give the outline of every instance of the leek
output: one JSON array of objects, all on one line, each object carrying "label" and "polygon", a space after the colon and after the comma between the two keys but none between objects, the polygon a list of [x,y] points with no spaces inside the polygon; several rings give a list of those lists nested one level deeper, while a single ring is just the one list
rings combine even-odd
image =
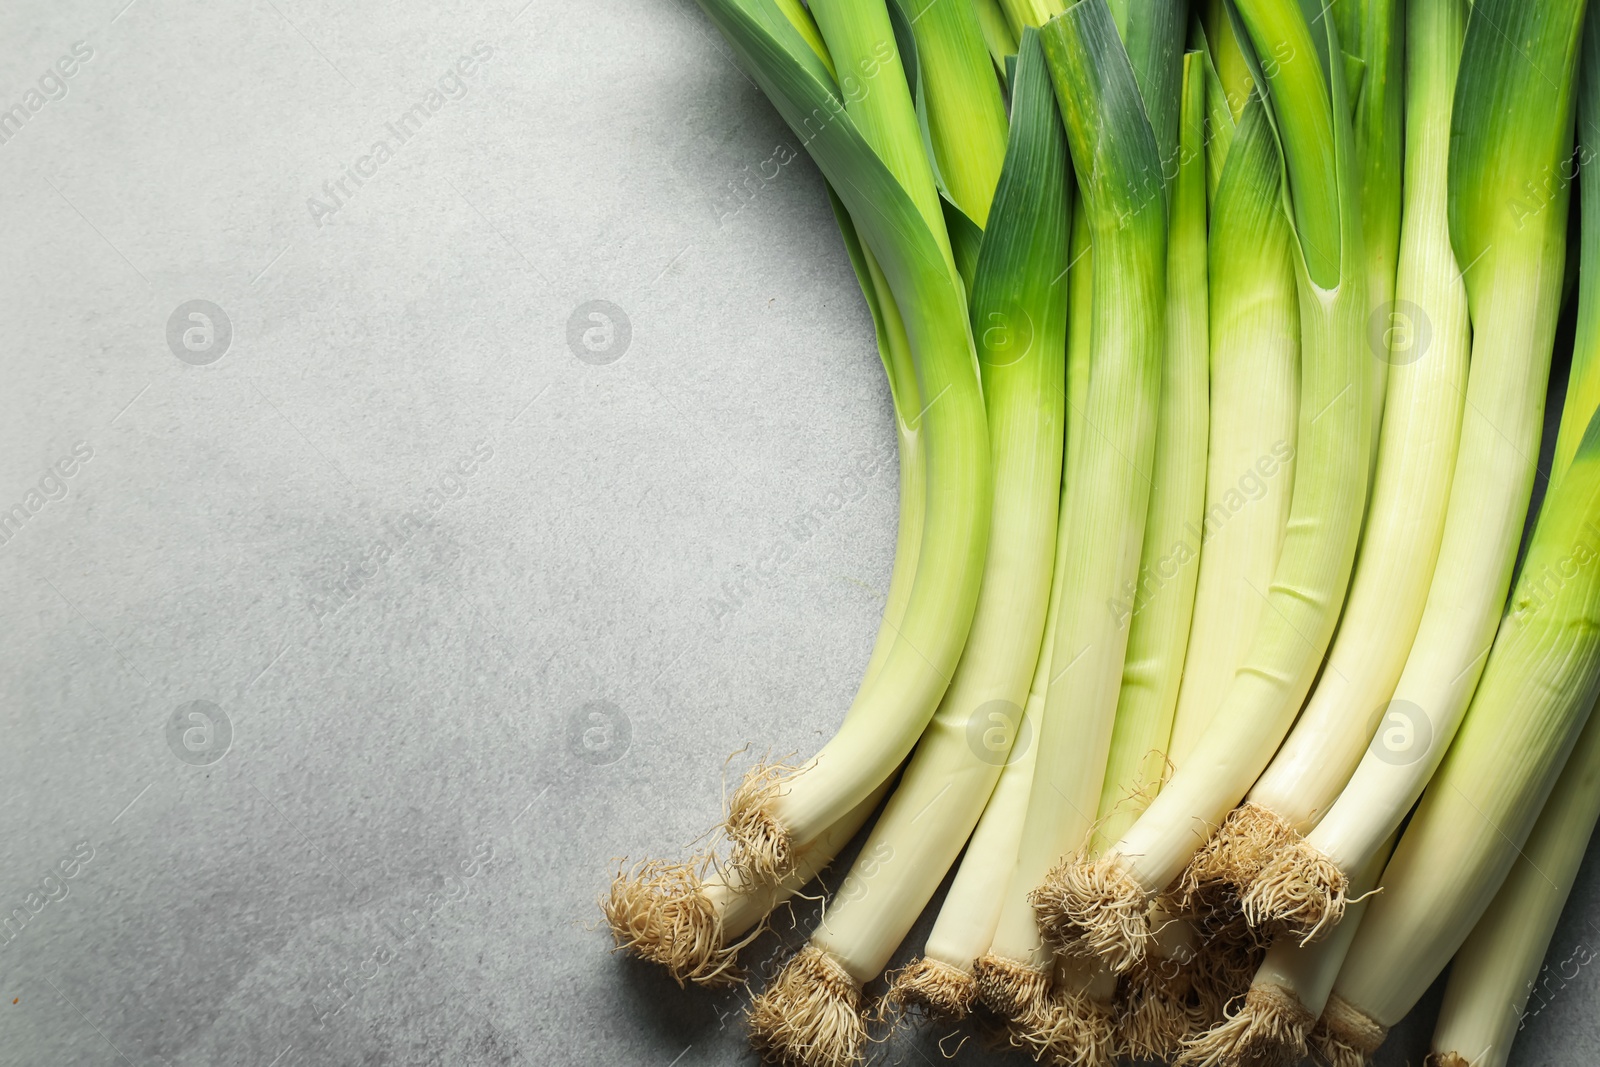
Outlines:
[{"label": "leek", "polygon": [[[1065,280],[1069,232],[1067,149],[1036,34],[1029,30],[1018,56],[1011,142],[977,268],[972,307],[987,402],[996,491],[989,550],[974,624],[954,680],[848,878],[855,892],[831,903],[811,940],[753,1005],[750,1028],[758,1045],[795,1062],[829,1064],[857,1059],[867,1037],[859,1008],[861,986],[879,974],[933,893],[976,824],[1011,746],[1038,657],[1045,620],[1056,529],[1064,434]],[[990,733],[998,733],[998,759],[982,745]]]},{"label": "leek", "polygon": [[1119,838],[1164,780],[1195,599],[1199,552],[1190,532],[1200,521],[1205,500],[1209,404],[1206,203],[1203,139],[1205,88],[1198,53],[1188,53],[1182,63],[1180,142],[1171,190],[1167,251],[1166,357],[1163,361],[1152,485],[1138,577],[1110,607],[1129,631],[1114,727],[1095,831],[1099,848]]},{"label": "leek", "polygon": [[[707,857],[687,863],[649,860],[617,875],[601,905],[617,948],[664,966],[675,980],[715,986],[740,980],[737,956],[766,914],[822,870],[865,823],[886,790],[882,786],[801,853],[793,870],[774,887],[765,881],[753,881]],[[849,256],[872,317],[878,350],[893,399],[899,455],[899,519],[893,568],[880,630],[863,677],[869,680],[879,672],[900,630],[915,573],[925,504],[925,463],[914,420],[919,417],[918,388],[904,323],[876,259],[863,247],[848,213],[830,187],[829,196]]]},{"label": "leek", "polygon": [[[890,992],[894,1004],[923,1006],[936,1016],[963,1017],[984,994],[974,963],[989,953],[1017,859],[1040,747],[1038,741],[1050,675],[1050,665],[1062,600],[1069,525],[1060,521],[1052,571],[1052,582],[1046,627],[1018,738],[1028,738],[1025,748],[1011,754],[966,851],[928,939],[924,957],[906,967]],[[1073,200],[1072,256],[1068,274],[1067,410],[1066,453],[1068,458],[1082,448],[1086,426],[1083,415],[1088,386],[1093,256],[1081,197]],[[1067,468],[1064,462],[1059,515],[1071,513]],[[985,1002],[998,1011],[998,1003]]]},{"label": "leek", "polygon": [[1195,886],[1226,884],[1243,891],[1284,844],[1311,830],[1339,796],[1375,732],[1374,711],[1385,707],[1395,688],[1419,626],[1439,552],[1461,424],[1469,342],[1465,288],[1449,244],[1447,182],[1450,113],[1467,12],[1466,0],[1411,0],[1408,17],[1406,205],[1394,318],[1379,321],[1375,348],[1391,361],[1376,480],[1348,602],[1321,678],[1292,732],[1240,807],[1196,859],[1187,878]]},{"label": "leek", "polygon": [[[619,944],[667,964],[677,976],[711,980],[732,973],[724,914],[732,904],[767,899],[763,885],[790,884],[803,855],[822,856],[813,846],[862,809],[906,756],[943,693],[970,624],[987,537],[989,501],[987,433],[966,306],[904,76],[895,53],[886,9],[869,5],[843,13],[829,11],[828,47],[817,47],[803,12],[781,9],[771,0],[707,0],[706,9],[816,159],[859,231],[866,271],[901,318],[915,373],[916,392],[890,374],[898,405],[929,397],[901,427],[915,433],[919,460],[908,469],[926,471],[918,569],[902,599],[893,588],[884,627],[894,635],[876,654],[861,689],[835,740],[797,774],[757,767],[734,794],[726,831],[735,848],[727,866],[707,857],[687,865],[644,864],[635,878],[619,877],[606,906]],[[839,97],[830,70],[843,59],[842,86],[853,107]]]},{"label": "leek", "polygon": [[[1487,911],[1455,957],[1432,1040],[1438,1067],[1505,1067],[1514,1035],[1521,1029],[1545,953],[1600,813],[1600,720],[1592,714],[1516,862]],[[1600,341],[1600,239],[1600,170],[1593,154],[1600,125],[1600,20],[1586,19],[1579,70],[1578,135],[1587,150],[1580,154],[1581,236],[1580,297],[1574,355],[1551,468],[1550,491],[1556,493],[1581,440],[1582,412],[1600,409],[1600,361],[1595,358]]]},{"label": "leek", "polygon": [[734,795],[726,832],[734,844],[734,867],[755,880],[774,880],[792,865],[794,849],[810,843],[884,781],[911,750],[946,689],[971,624],[989,531],[990,489],[987,431],[965,299],[942,224],[942,213],[882,1],[858,4],[814,3],[813,11],[837,69],[873,73],[869,92],[850,92],[852,74],[840,77],[846,100],[840,99],[819,60],[763,0],[707,0],[703,5],[833,184],[886,277],[904,318],[924,407],[918,430],[925,453],[927,502],[917,570],[901,626],[879,672],[865,681],[839,732],[817,755],[792,772],[757,768]]},{"label": "leek", "polygon": [[1281,206],[1281,170],[1263,100],[1253,93],[1238,122],[1214,201],[1209,253],[1210,295],[1211,410],[1205,513],[1189,530],[1189,546],[1200,557],[1188,656],[1184,667],[1170,755],[1175,765],[1183,765],[1206,731],[1250,647],[1284,538],[1293,482],[1299,383],[1299,311],[1296,303],[1291,231]]},{"label": "leek", "polygon": [[732,877],[709,861],[675,862],[648,859],[615,879],[601,905],[617,948],[662,966],[680,986],[690,981],[706,987],[733,985],[744,979],[737,955],[765,930],[767,916],[819,874],[862,828],[887,791],[885,783],[797,856],[792,869],[776,882],[749,883]]},{"label": "leek", "polygon": [[1537,986],[1540,970],[1564,905],[1574,883],[1600,814],[1600,718],[1591,715],[1532,831],[1495,898],[1454,959],[1431,1043],[1439,1067],[1506,1067],[1512,1043],[1528,1016],[1527,1006]]},{"label": "leek", "polygon": [[991,970],[1013,971],[1018,986],[1046,987],[1054,959],[1041,940],[1028,895],[1060,858],[1086,844],[1101,794],[1128,635],[1106,607],[1136,575],[1148,507],[1164,337],[1166,246],[1165,196],[1157,144],[1130,61],[1105,0],[1083,0],[1041,31],[1079,180],[1093,248],[1092,338],[1082,446],[1069,456],[1065,578],[1038,758],[1019,854],[990,954]]},{"label": "leek", "polygon": [[[1571,464],[1539,517],[1521,578],[1460,731],[1396,847],[1334,987],[1343,1010],[1329,1022],[1330,1037],[1369,1055],[1384,1032],[1410,1010],[1459,948],[1504,881],[1581,732],[1600,690],[1600,517],[1600,418],[1592,418]],[[1562,575],[1564,582],[1549,596],[1541,583],[1548,572]],[[1352,1014],[1362,1025],[1348,1025]]]},{"label": "leek", "polygon": [[[1466,29],[1452,116],[1449,168],[1451,236],[1457,259],[1463,266],[1473,333],[1465,412],[1441,547],[1421,622],[1389,707],[1398,722],[1380,732],[1335,803],[1306,838],[1280,849],[1242,898],[1250,922],[1314,937],[1340,916],[1349,872],[1360,867],[1400,822],[1439,765],[1478,683],[1510,582],[1533,480],[1565,255],[1568,192],[1564,185],[1536,207],[1522,208],[1525,188],[1561,167],[1572,147],[1572,77],[1584,7],[1583,0],[1531,5],[1509,0],[1478,0]],[[1529,62],[1557,78],[1527,78]]]},{"label": "leek", "polygon": [[[1185,551],[1186,530],[1197,520],[1204,499],[1207,416],[1206,200],[1203,143],[1205,86],[1196,54],[1185,55],[1180,70],[1178,143],[1168,164],[1167,327],[1154,467],[1138,583],[1127,587],[1121,600],[1107,606],[1130,633],[1091,849],[1115,838],[1160,787],[1168,766],[1167,756],[1193,601],[1196,556]],[[1111,999],[1117,987],[1114,977],[1096,961],[1057,976],[1051,999],[1012,1022],[1012,1043],[1058,1061],[1092,1063],[1120,1045],[1134,1052],[1170,1044],[1160,1010],[1117,1014]]]},{"label": "leek", "polygon": [[1064,865],[1052,874],[1045,924],[1056,944],[1071,951],[1093,950],[1120,972],[1142,959],[1151,935],[1149,909],[1152,898],[1178,876],[1207,836],[1242,798],[1286,734],[1327,649],[1350,576],[1366,493],[1368,446],[1366,287],[1342,65],[1321,61],[1319,51],[1338,56],[1336,34],[1328,20],[1320,20],[1316,38],[1298,4],[1242,0],[1238,7],[1256,53],[1273,58],[1275,76],[1267,81],[1285,158],[1291,214],[1295,222],[1302,351],[1302,394],[1296,447],[1297,465],[1287,532],[1250,652],[1234,676],[1219,717],[1130,831],[1094,862]]}]

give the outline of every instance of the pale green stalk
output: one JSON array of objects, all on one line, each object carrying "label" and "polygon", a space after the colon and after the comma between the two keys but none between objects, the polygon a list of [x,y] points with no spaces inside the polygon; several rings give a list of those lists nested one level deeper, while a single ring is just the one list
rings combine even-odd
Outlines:
[{"label": "pale green stalk", "polygon": [[1235,122],[1240,119],[1247,104],[1255,89],[1255,81],[1238,39],[1234,22],[1227,13],[1227,0],[1204,0],[1201,21],[1218,77],[1220,89]]},{"label": "pale green stalk", "polygon": [[[1377,1027],[1388,1028],[1409,1012],[1465,940],[1503,883],[1572,751],[1600,690],[1600,421],[1592,418],[1573,460],[1539,518],[1523,572],[1463,724],[1410,821],[1381,879],[1383,890],[1371,903],[1333,991],[1345,1004]],[[1542,578],[1550,573],[1561,577],[1559,588],[1549,591]]]},{"label": "pale green stalk", "polygon": [[1175,765],[1183,766],[1209,727],[1251,645],[1283,543],[1294,482],[1296,423],[1299,410],[1299,308],[1296,299],[1291,229],[1282,207],[1282,169],[1263,100],[1255,95],[1241,116],[1214,200],[1209,247],[1210,412],[1205,511],[1186,528],[1186,545],[1199,559],[1192,624],[1169,753]]},{"label": "pale green stalk", "polygon": [[1515,1037],[1530,1017],[1536,1017],[1575,975],[1565,970],[1589,962],[1593,954],[1583,946],[1563,960],[1545,964],[1547,951],[1600,817],[1600,719],[1592,714],[1503,885],[1454,958],[1431,1042],[1441,1067],[1506,1067]]},{"label": "pale green stalk", "polygon": [[861,984],[876,977],[937,888],[976,823],[1010,752],[1039,654],[1050,590],[1064,443],[1064,365],[1070,190],[1065,139],[1036,37],[1030,32],[1019,55],[1011,145],[979,261],[973,296],[973,317],[985,390],[995,490],[992,525],[980,596],[969,638],[953,681],[848,879],[852,892],[835,899],[811,941]]},{"label": "pale green stalk", "polygon": [[1168,769],[1168,751],[1189,636],[1199,558],[1187,531],[1200,521],[1205,501],[1208,418],[1207,253],[1204,131],[1205,84],[1198,52],[1184,55],[1177,171],[1172,183],[1167,252],[1166,356],[1163,361],[1152,486],[1137,579],[1109,606],[1129,634],[1109,755],[1095,829],[1097,849],[1120,837],[1160,786]]},{"label": "pale green stalk", "polygon": [[[838,70],[876,70],[868,93],[837,95],[821,61],[765,0],[706,0],[703,5],[806,146],[840,197],[882,270],[905,321],[924,409],[917,427],[927,459],[927,504],[917,572],[899,633],[879,672],[858,691],[854,712],[822,751],[789,776],[756,775],[737,791],[728,827],[738,866],[756,878],[776,878],[792,863],[794,849],[804,847],[873,792],[907,756],[943,696],[967,636],[977,598],[988,534],[991,497],[987,426],[964,296],[942,227],[942,215],[881,0],[840,10],[834,2],[811,5]],[[858,111],[869,132],[857,125]]]},{"label": "pale green stalk", "polygon": [[[1314,829],[1265,868],[1242,899],[1248,917],[1255,924],[1280,925],[1309,937],[1339,918],[1348,872],[1360,868],[1401,821],[1438,767],[1478,684],[1509,588],[1533,481],[1565,254],[1567,198],[1565,185],[1547,200],[1526,203],[1528,184],[1559,167],[1571,150],[1572,81],[1584,0],[1529,6],[1513,0],[1479,0],[1467,27],[1452,117],[1449,170],[1451,236],[1457,259],[1462,265],[1474,335],[1464,416],[1442,542],[1421,623],[1389,705],[1389,719],[1336,801]],[[1528,63],[1549,71],[1549,78],[1528,78]]]},{"label": "pale green stalk", "polygon": [[[1409,6],[1408,101],[1405,225],[1396,290],[1399,308],[1374,335],[1377,350],[1392,361],[1376,479],[1348,603],[1321,679],[1295,727],[1247,798],[1246,819],[1264,820],[1250,845],[1259,861],[1241,855],[1228,873],[1235,884],[1246,885],[1272,853],[1274,832],[1308,833],[1332,805],[1358,765],[1400,677],[1423,614],[1440,549],[1460,434],[1470,339],[1466,291],[1449,242],[1447,182],[1450,114],[1467,15],[1466,0],[1412,0]],[[1224,832],[1215,843],[1226,846],[1231,836]]]},{"label": "pale green stalk", "polygon": [[1043,945],[1027,895],[1062,857],[1086,846],[1104,780],[1128,636],[1106,607],[1137,571],[1150,492],[1166,311],[1166,199],[1156,141],[1131,65],[1104,0],[1084,0],[1041,30],[1082,191],[1093,250],[1092,337],[1082,448],[1069,455],[1066,574],[1040,742],[1041,748],[1017,863],[990,954],[1049,973],[1051,954]]},{"label": "pale green stalk", "polygon": [[[1024,713],[1025,726],[1017,736],[1029,740],[1012,752],[964,855],[955,880],[941,907],[924,956],[948,977],[952,972],[969,973],[975,960],[989,953],[1015,868],[1039,752],[1040,727],[1049,681],[1049,667],[1061,606],[1069,525],[1060,521],[1053,565],[1050,607],[1041,650]],[[1067,408],[1066,457],[1083,448],[1092,316],[1093,255],[1081,196],[1073,200],[1072,257],[1068,275]],[[952,998],[938,1004],[925,994],[914,997],[903,985],[898,990],[903,1000],[918,999],[947,1016],[963,1014],[968,1008],[962,999]],[[1064,462],[1059,511],[1062,517],[1070,513],[1069,483]]]},{"label": "pale green stalk", "polygon": [[872,678],[881,670],[899,632],[916,574],[926,503],[926,464],[916,425],[921,410],[914,364],[902,317],[878,262],[862,244],[843,204],[829,187],[829,197],[850,258],[873,319],[878,351],[891,391],[897,437],[899,518],[895,548],[895,561],[885,601],[883,620],[862,678]]},{"label": "pale green stalk", "polygon": [[[1174,881],[1213,829],[1246,793],[1288,731],[1328,647],[1350,577],[1367,487],[1368,432],[1365,268],[1342,65],[1318,60],[1319,45],[1299,5],[1281,0],[1240,0],[1238,6],[1256,54],[1273,62],[1273,77],[1267,80],[1284,154],[1298,249],[1297,265],[1302,343],[1302,397],[1296,447],[1297,465],[1287,532],[1253,642],[1221,705],[1226,708],[1133,828],[1095,863],[1068,865],[1054,872],[1042,918],[1056,943],[1073,951],[1093,950],[1120,971],[1140,961],[1150,936],[1148,909],[1154,895]],[[1337,40],[1327,20],[1320,21],[1321,48],[1337,56]]]}]

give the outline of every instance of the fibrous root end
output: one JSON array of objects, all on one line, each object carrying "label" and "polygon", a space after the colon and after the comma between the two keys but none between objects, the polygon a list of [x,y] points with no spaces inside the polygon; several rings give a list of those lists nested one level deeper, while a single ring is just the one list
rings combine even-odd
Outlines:
[{"label": "fibrous root end", "polygon": [[663,966],[681,986],[686,980],[709,986],[729,985],[741,980],[736,960],[737,946],[724,946],[721,917],[705,893],[700,871],[702,864],[650,860],[617,874],[600,904],[618,949]]},{"label": "fibrous root end", "polygon": [[723,832],[731,846],[730,867],[735,877],[754,883],[772,883],[780,880],[794,868],[794,853],[788,831],[771,809],[795,769],[787,766],[763,763],[752,768],[730,797],[728,814]]},{"label": "fibrous root end", "polygon": [[1310,1046],[1319,1060],[1330,1067],[1368,1067],[1374,1054],[1387,1036],[1387,1027],[1378,1023],[1335,993],[1330,998],[1309,1039]]},{"label": "fibrous root end", "polygon": [[1205,973],[1196,959],[1185,962],[1150,955],[1123,978],[1118,1026],[1119,1035],[1128,1054],[1138,1060],[1168,1060],[1180,1051],[1184,1041],[1203,1032],[1220,1013],[1220,1006],[1205,981]]},{"label": "fibrous root end", "polygon": [[1280,852],[1300,837],[1284,818],[1262,805],[1247,802],[1230,812],[1216,832],[1194,857],[1180,879],[1178,896],[1185,911],[1205,914],[1235,911],[1239,896]]},{"label": "fibrous root end", "polygon": [[911,963],[896,976],[885,998],[890,1007],[898,1010],[919,1009],[931,1017],[953,1021],[963,1019],[970,1013],[977,998],[977,983],[973,974],[940,960],[924,957]]},{"label": "fibrous root end", "polygon": [[796,1067],[860,1067],[868,1037],[865,1017],[861,1010],[861,985],[835,960],[816,946],[807,945],[787,964],[769,986],[752,1002],[748,1019],[752,1044],[766,1061]]},{"label": "fibrous root end", "polygon": [[1264,867],[1241,897],[1243,915],[1252,927],[1276,936],[1292,936],[1307,944],[1328,932],[1342,919],[1347,900],[1348,878],[1336,863],[1303,839],[1297,838],[1280,849],[1279,855]]},{"label": "fibrous root end", "polygon": [[1026,963],[995,955],[987,955],[974,961],[974,985],[977,1002],[998,1016],[1010,1020],[1017,1020],[1040,1008],[1050,989],[1050,975]]},{"label": "fibrous root end", "polygon": [[1293,1067],[1304,1059],[1308,1052],[1307,1040],[1317,1022],[1317,1017],[1303,1005],[1293,993],[1278,986],[1268,984],[1250,988],[1238,1010],[1206,1032],[1185,1042],[1183,1051],[1175,1062],[1175,1067]]},{"label": "fibrous root end", "polygon": [[1046,997],[1020,1018],[1012,1020],[1008,1028],[1011,1044],[1029,1053],[1035,1061],[1057,1067],[1112,1067],[1124,1050],[1118,1038],[1114,1006],[1084,994],[1057,990]]},{"label": "fibrous root end", "polygon": [[1150,920],[1151,895],[1110,856],[1090,863],[1076,858],[1060,863],[1030,896],[1043,936],[1055,949],[1069,955],[1097,955],[1113,973],[1125,973],[1143,958],[1152,934]]}]

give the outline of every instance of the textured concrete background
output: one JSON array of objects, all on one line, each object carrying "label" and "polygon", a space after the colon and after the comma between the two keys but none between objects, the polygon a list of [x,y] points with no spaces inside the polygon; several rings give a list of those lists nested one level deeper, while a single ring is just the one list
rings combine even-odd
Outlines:
[{"label": "textured concrete background", "polygon": [[[32,511],[1,547],[0,910],[28,917],[0,946],[0,1061],[7,1065],[746,1064],[737,993],[681,992],[650,969],[610,956],[593,907],[615,856],[670,851],[694,838],[719,812],[723,757],[743,746],[809,753],[830,733],[865,663],[888,576],[896,508],[890,411],[866,316],[813,167],[783,162],[791,138],[688,0],[324,3],[307,0],[34,0],[0,9],[0,106],[22,105],[28,122],[0,143],[0,293],[5,311],[0,508]],[[1522,1040],[1519,1065],[1596,1062],[1596,976],[1586,966],[1554,989]],[[1600,942],[1600,872],[1591,863],[1551,951],[1556,964]],[[934,1033],[881,1048],[886,1063],[940,1062]],[[1428,1029],[1398,1034],[1386,1064],[1419,1061]],[[811,906],[758,956],[803,938]]]}]

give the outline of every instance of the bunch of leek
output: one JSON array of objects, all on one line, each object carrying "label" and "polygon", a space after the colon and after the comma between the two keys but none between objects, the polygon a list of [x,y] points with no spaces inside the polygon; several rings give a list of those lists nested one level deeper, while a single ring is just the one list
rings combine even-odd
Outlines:
[{"label": "bunch of leek", "polygon": [[[650,860],[619,875],[602,903],[618,946],[700,985],[731,983],[771,913],[865,834],[860,856],[803,945],[751,1004],[751,1040],[770,1059],[802,1067],[858,1067],[870,1042],[869,993],[953,869],[931,936],[886,992],[887,1006],[959,1021],[981,1004],[1036,1061],[1082,1067],[1161,1057],[1194,1067],[1289,1067],[1311,1050],[1339,1067],[1361,1063],[1460,949],[1434,1046],[1440,1067],[1500,1062],[1600,806],[1600,730],[1588,723],[1600,682],[1600,399],[1600,171],[1585,163],[1582,257],[1565,256],[1574,100],[1584,128],[1600,129],[1600,24],[1584,28],[1585,0],[1331,0],[1165,0],[699,0],[822,171],[889,382],[900,449],[900,531],[882,626],[860,688],[835,737],[797,767],[758,765],[734,793],[715,847],[683,861]],[[1579,334],[1545,502],[1514,588],[1558,311],[1563,290],[1579,292]]]}]

